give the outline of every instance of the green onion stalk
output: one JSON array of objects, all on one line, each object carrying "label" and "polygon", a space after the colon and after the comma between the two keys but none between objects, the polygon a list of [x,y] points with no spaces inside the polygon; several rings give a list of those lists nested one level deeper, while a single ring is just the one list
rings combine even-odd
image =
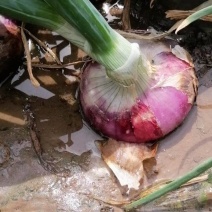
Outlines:
[{"label": "green onion stalk", "polygon": [[109,137],[128,142],[146,142],[161,138],[180,125],[190,110],[195,98],[197,84],[192,62],[187,52],[171,40],[160,41],[132,40],[127,40],[109,26],[106,21],[90,2],[89,0],[19,0],[0,0],[0,13],[6,16],[12,17],[21,21],[45,27],[56,32],[84,51],[95,61],[87,65],[83,72],[80,87],[80,98],[83,111],[87,120],[96,130]]},{"label": "green onion stalk", "polygon": [[142,206],[164,195],[179,188],[181,186],[190,180],[198,176],[206,171],[211,168],[212,168],[212,158],[210,158],[200,164],[192,170],[184,175],[185,176],[180,177],[177,179],[164,186],[158,190],[150,194],[145,197],[135,201],[129,204],[124,207],[125,211],[130,211],[134,209]]},{"label": "green onion stalk", "polygon": [[200,9],[189,16],[184,20],[183,21],[178,27],[176,30],[176,33],[190,24],[195,21],[205,16],[212,14],[212,5],[211,5]]}]

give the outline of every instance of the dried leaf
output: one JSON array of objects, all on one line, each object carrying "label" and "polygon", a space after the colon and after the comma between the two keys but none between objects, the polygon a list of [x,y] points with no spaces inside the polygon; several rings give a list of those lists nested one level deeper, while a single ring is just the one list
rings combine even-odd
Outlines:
[{"label": "dried leaf", "polygon": [[178,27],[183,21],[184,20],[180,20],[176,22],[168,31],[164,32],[160,32],[153,29],[147,33],[145,34],[144,32],[144,35],[132,33],[131,32],[127,32],[120,30],[116,30],[117,32],[127,39],[131,39],[144,40],[158,40],[162,39],[166,37],[171,33],[178,28]]},{"label": "dried leaf", "polygon": [[[166,13],[166,18],[170,18],[172,20],[178,20],[185,19],[189,16],[193,14],[196,11],[194,10],[190,10],[186,11],[182,10],[168,10]],[[212,15],[206,15],[208,16],[204,16],[200,18],[201,20],[206,21],[212,22]]]},{"label": "dried leaf", "polygon": [[193,63],[192,58],[190,55],[185,49],[178,45],[175,45],[174,48],[171,49],[172,53],[177,57],[182,60],[186,62],[192,67],[194,67]]},{"label": "dried leaf", "polygon": [[25,52],[27,61],[27,69],[30,79],[32,83],[35,87],[39,87],[40,85],[40,84],[34,76],[32,72],[31,60],[31,56],[30,51],[28,45],[28,44],[24,31],[24,25],[22,22],[21,31],[21,36]]},{"label": "dried leaf", "polygon": [[50,55],[57,63],[58,65],[62,65],[62,64],[57,56],[52,50],[53,49],[51,49],[47,46],[40,40],[29,31],[28,30],[24,28],[24,32],[25,31],[38,43],[40,47],[44,48]]},{"label": "dried leaf", "polygon": [[[130,189],[138,190],[141,186],[144,176],[144,169],[143,162],[148,159],[154,158],[157,150],[157,145],[153,145],[152,147],[148,147],[147,145],[143,144],[129,143],[118,141],[110,139],[106,143],[98,142],[97,144],[99,149],[100,149],[103,159],[112,171],[117,178],[121,186],[126,186]],[[147,167],[148,173],[154,167]]]}]

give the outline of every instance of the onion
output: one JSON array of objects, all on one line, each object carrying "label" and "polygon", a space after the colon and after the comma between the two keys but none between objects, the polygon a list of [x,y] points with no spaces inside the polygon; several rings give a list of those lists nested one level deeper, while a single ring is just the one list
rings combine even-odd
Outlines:
[{"label": "onion", "polygon": [[178,46],[174,41],[168,40],[163,42],[142,40],[130,42],[110,27],[106,21],[91,3],[87,0],[68,1],[60,0],[55,1],[47,0],[9,0],[5,1],[0,1],[0,12],[20,20],[46,27],[58,33],[80,48],[97,62],[91,63],[86,67],[82,76],[82,81],[80,87],[80,97],[83,111],[89,123],[98,131],[104,135],[112,138],[118,140],[130,142],[146,142],[161,138],[173,130],[180,125],[190,110],[194,101],[196,93],[197,83],[194,73],[193,65],[187,52]]},{"label": "onion", "polygon": [[7,78],[12,72],[16,71],[21,61],[20,59],[22,54],[22,49],[23,51],[22,44],[20,35],[20,31],[17,25],[10,19],[0,16],[0,34],[1,38],[0,47],[1,48],[0,55],[0,82],[2,81],[3,82],[5,78]]},{"label": "onion", "polygon": [[80,99],[83,112],[87,120],[94,129],[100,132],[105,136],[118,140],[129,142],[149,142],[161,138],[169,133],[181,124],[187,115],[191,108],[195,98],[197,89],[197,80],[195,76],[192,62],[189,55],[184,49],[180,47],[172,40],[150,42],[151,41],[137,41],[143,54],[147,55],[147,59],[150,63],[152,72],[147,74],[151,76],[148,82],[143,82],[148,85],[146,90],[135,96],[132,88],[121,85],[107,76],[105,68],[101,65],[95,62],[89,63],[83,71],[80,88]]}]

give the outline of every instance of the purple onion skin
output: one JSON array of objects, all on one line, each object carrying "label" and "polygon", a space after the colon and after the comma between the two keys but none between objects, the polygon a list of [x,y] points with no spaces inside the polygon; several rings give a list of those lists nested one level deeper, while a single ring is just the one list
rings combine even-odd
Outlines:
[{"label": "purple onion skin", "polygon": [[1,38],[0,47],[1,51],[0,52],[0,83],[12,73],[14,73],[18,68],[18,67],[21,63],[21,58],[23,54],[23,47],[20,34],[20,30],[18,26],[15,23],[15,22],[10,19],[4,17],[0,15],[0,34]]},{"label": "purple onion skin", "polygon": [[[170,49],[168,44],[158,42],[154,43],[139,43],[151,60],[155,68],[155,73],[149,87],[144,94],[139,95],[135,100],[133,105],[128,105],[128,97],[124,100],[122,99],[121,103],[126,105],[123,109],[114,111],[107,103],[108,99],[106,100],[103,94],[101,98],[94,99],[100,91],[97,84],[95,89],[95,76],[99,76],[99,72],[105,73],[105,69],[100,65],[96,63],[90,63],[85,69],[82,75],[82,79],[80,89],[80,98],[83,111],[87,120],[92,127],[106,136],[117,140],[129,142],[135,142],[139,143],[144,142],[149,142],[163,137],[172,131],[181,124],[191,109],[196,93],[197,84],[193,68],[190,63],[180,59],[173,54]],[[154,45],[162,49],[154,51],[149,49],[149,45]],[[174,76],[176,76],[175,80],[169,81]]]}]

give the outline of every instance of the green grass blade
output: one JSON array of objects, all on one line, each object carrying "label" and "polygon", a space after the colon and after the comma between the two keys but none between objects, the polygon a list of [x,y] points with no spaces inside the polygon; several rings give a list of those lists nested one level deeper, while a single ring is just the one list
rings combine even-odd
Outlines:
[{"label": "green grass blade", "polygon": [[212,14],[212,5],[210,6],[209,6],[198,11],[194,13],[188,17],[182,22],[178,28],[177,27],[176,33],[187,26],[191,23],[199,19],[204,16],[211,14]]},{"label": "green grass blade", "polygon": [[177,179],[166,185],[160,189],[145,197],[135,201],[124,207],[125,211],[129,211],[137,207],[141,206],[150,202],[174,190],[178,188],[185,183],[194,178],[205,172],[207,170],[211,168],[212,166],[212,158],[209,158],[209,159],[205,161],[201,164],[199,165],[191,171],[183,176]]}]

